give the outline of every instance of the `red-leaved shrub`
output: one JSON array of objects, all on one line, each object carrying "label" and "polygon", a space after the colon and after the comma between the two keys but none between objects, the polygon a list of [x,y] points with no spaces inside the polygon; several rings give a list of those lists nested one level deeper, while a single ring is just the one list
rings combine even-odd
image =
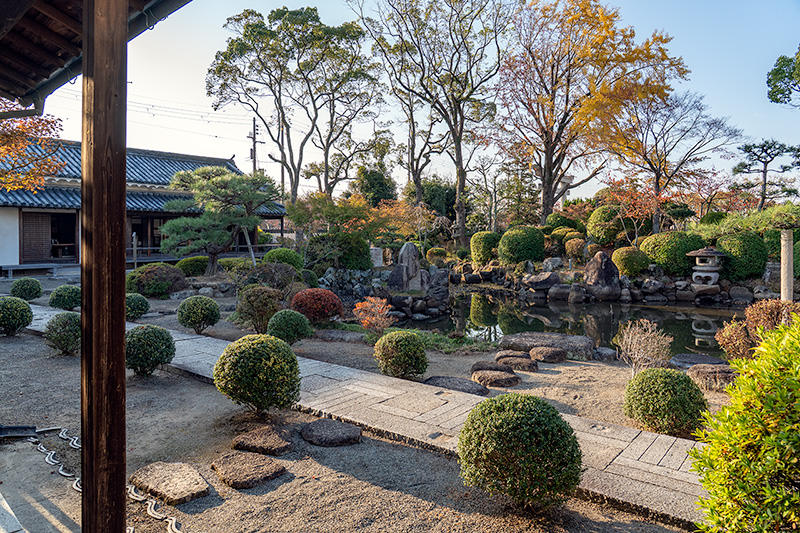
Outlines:
[{"label": "red-leaved shrub", "polygon": [[291,309],[299,312],[308,318],[312,322],[322,322],[330,320],[332,317],[343,314],[343,306],[339,297],[329,290],[317,288],[313,288],[303,290],[296,294],[292,300],[291,305]]}]

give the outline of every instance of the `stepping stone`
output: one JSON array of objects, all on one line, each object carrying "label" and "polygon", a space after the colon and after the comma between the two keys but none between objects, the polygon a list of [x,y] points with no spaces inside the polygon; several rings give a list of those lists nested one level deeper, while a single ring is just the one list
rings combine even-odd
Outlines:
[{"label": "stepping stone", "polygon": [[605,347],[597,347],[595,350],[595,355],[594,359],[602,361],[612,361],[617,360],[617,351],[613,349]]},{"label": "stepping stone", "polygon": [[511,373],[513,374],[513,370],[510,366],[493,361],[478,361],[472,365],[470,372],[473,373],[484,370]]},{"label": "stepping stone", "polygon": [[246,489],[255,487],[280,476],[286,472],[285,467],[274,460],[259,453],[233,451],[224,455],[212,463],[211,467],[224,483],[235,489]]},{"label": "stepping stone", "polygon": [[732,383],[735,379],[737,374],[729,365],[711,364],[699,364],[693,366],[687,370],[687,374],[702,390],[717,391],[724,391],[726,386]]},{"label": "stepping stone", "polygon": [[457,391],[484,396],[489,396],[490,390],[484,386],[474,381],[463,378],[444,376],[432,376],[424,381],[424,384]]},{"label": "stepping stone", "polygon": [[319,446],[331,447],[357,444],[360,440],[362,431],[359,427],[339,421],[331,419],[323,418],[307,424],[301,429],[300,433],[303,439],[312,444]]},{"label": "stepping stone", "polygon": [[142,468],[133,473],[130,478],[130,482],[139,489],[162,499],[167,505],[176,505],[190,501],[194,499],[208,495],[209,491],[209,485],[195,469],[186,463],[172,463],[156,462]]},{"label": "stepping stone", "polygon": [[567,360],[568,356],[567,352],[563,349],[548,347],[536,347],[531,349],[529,353],[532,360],[548,363],[561,363]]},{"label": "stepping stone", "polygon": [[267,426],[238,436],[234,438],[232,445],[234,449],[269,455],[278,456],[288,453],[294,450],[294,443],[291,436],[291,432],[287,430]]},{"label": "stepping stone", "polygon": [[529,358],[513,357],[503,357],[496,361],[500,364],[508,366],[515,370],[530,372],[538,372],[538,362],[534,361]]},{"label": "stepping stone", "polygon": [[512,357],[530,359],[530,355],[527,351],[509,350],[500,350],[495,355],[495,361],[499,361],[499,359],[506,357]]},{"label": "stepping stone", "polygon": [[594,354],[595,342],[591,337],[548,332],[525,332],[517,334],[505,335],[500,341],[498,346],[502,349],[519,350],[529,352],[534,347],[550,347],[566,350],[568,359],[588,361],[592,360]]},{"label": "stepping stone", "polygon": [[472,373],[472,380],[487,387],[511,387],[521,383],[521,378],[513,372],[507,372],[491,370],[479,370]]},{"label": "stepping stone", "polygon": [[323,330],[319,330],[315,332],[314,337],[316,339],[328,341],[349,342],[364,342],[364,334],[357,332],[332,329],[325,329]]},{"label": "stepping stone", "polygon": [[724,360],[716,357],[695,353],[685,353],[683,354],[677,354],[670,359],[670,362],[676,367],[682,369],[688,369],[695,365],[701,364],[720,365],[724,365],[728,363]]}]

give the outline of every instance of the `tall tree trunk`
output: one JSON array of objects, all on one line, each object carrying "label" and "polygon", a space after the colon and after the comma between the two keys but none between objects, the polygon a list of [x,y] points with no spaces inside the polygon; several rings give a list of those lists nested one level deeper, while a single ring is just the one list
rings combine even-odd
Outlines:
[{"label": "tall tree trunk", "polygon": [[542,206],[540,218],[540,224],[545,226],[547,216],[553,212],[554,198],[554,188],[552,180],[542,180]]},{"label": "tall tree trunk", "polygon": [[466,182],[466,170],[464,167],[462,147],[460,138],[454,138],[453,146],[454,150],[457,180],[456,187],[456,192],[455,213],[459,244],[464,247],[469,246],[469,239],[467,235],[466,222],[466,212],[464,198],[464,194]]},{"label": "tall tree trunk", "polygon": [[654,210],[653,217],[653,228],[652,233],[655,234],[660,233],[661,229],[661,222],[660,199],[661,191],[660,176],[656,175],[654,179],[654,192],[656,196],[657,202]]},{"label": "tall tree trunk", "polygon": [[763,167],[762,172],[761,189],[759,202],[757,208],[758,211],[762,211],[764,207],[767,193],[767,177],[768,179],[767,170],[767,163],[765,163]]}]

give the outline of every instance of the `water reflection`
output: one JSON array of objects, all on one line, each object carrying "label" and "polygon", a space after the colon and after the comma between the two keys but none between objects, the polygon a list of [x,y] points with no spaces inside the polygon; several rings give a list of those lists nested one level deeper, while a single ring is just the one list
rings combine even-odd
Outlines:
[{"label": "water reflection", "polygon": [[547,331],[589,336],[595,340],[596,346],[614,348],[612,341],[621,325],[633,320],[644,318],[658,324],[660,328],[673,337],[672,353],[694,352],[714,354],[721,352],[714,338],[715,332],[734,316],[734,312],[723,310],[670,307],[643,307],[616,303],[600,302],[592,304],[577,305],[564,302],[543,302],[528,306],[521,306],[517,300],[493,295],[474,294],[461,296],[452,300],[453,314],[431,323],[415,323],[414,327],[429,329],[436,328],[443,332],[460,331],[469,336],[496,342],[503,335],[529,331]]}]

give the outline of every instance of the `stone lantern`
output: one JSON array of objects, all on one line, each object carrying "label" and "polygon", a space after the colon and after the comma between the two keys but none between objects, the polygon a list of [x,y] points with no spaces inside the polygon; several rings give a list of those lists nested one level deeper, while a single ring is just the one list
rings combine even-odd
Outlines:
[{"label": "stone lantern", "polygon": [[699,295],[712,295],[720,292],[718,283],[719,277],[719,272],[721,267],[719,259],[727,254],[717,250],[713,247],[706,247],[686,254],[689,257],[695,258],[696,263],[693,268],[692,279],[692,291]]}]

